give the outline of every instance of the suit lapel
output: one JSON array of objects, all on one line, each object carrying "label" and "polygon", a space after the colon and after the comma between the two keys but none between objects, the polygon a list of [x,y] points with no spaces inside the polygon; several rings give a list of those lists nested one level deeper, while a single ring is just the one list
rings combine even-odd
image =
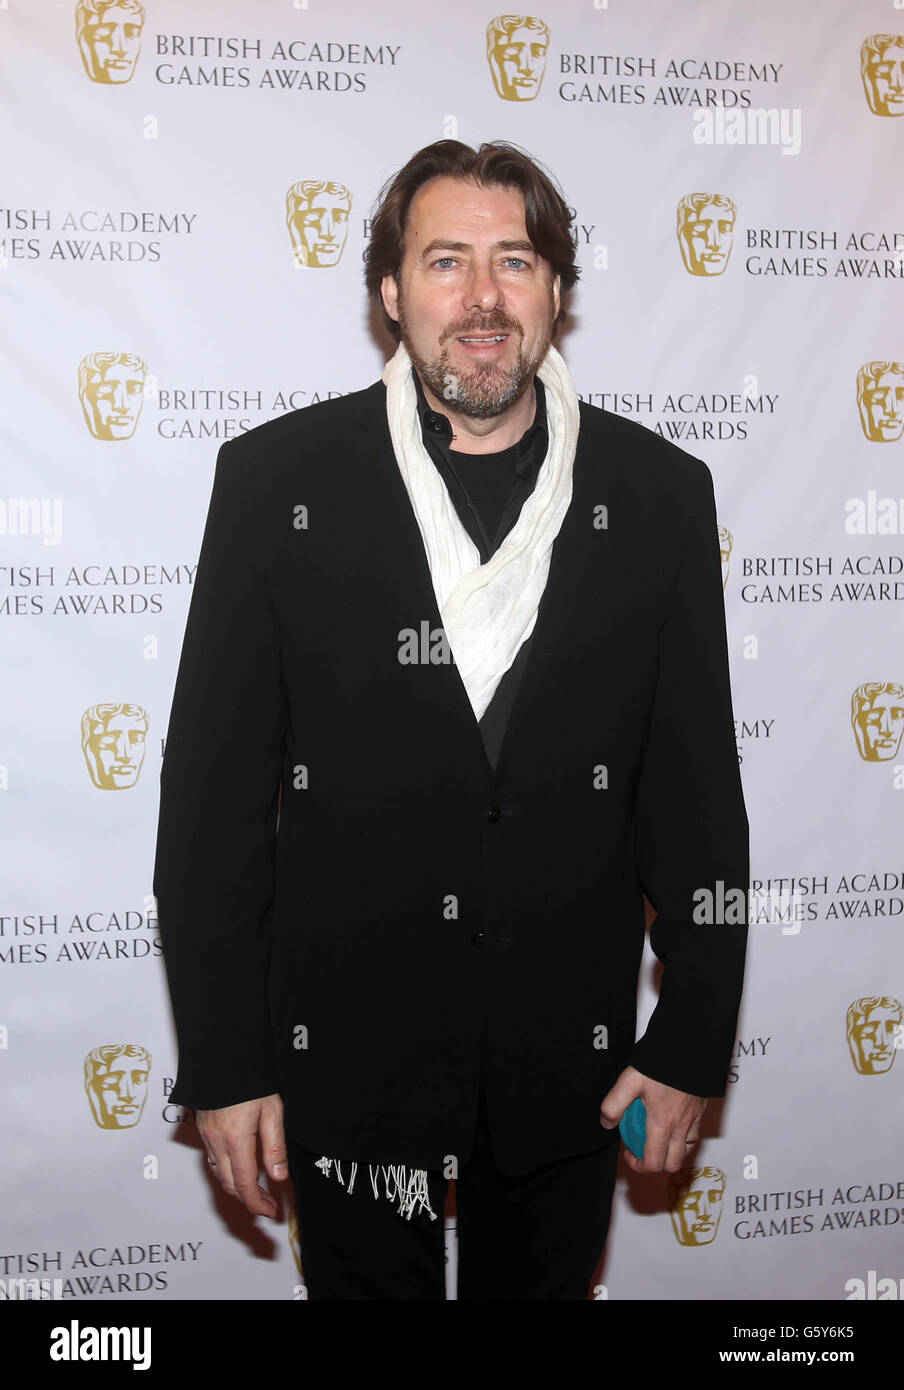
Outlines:
[{"label": "suit lapel", "polygon": [[567,632],[569,612],[580,589],[591,552],[599,545],[599,534],[593,528],[593,502],[599,500],[590,497],[589,473],[586,465],[587,445],[582,430],[574,463],[572,498],[553,548],[546,587],[541,598],[525,667],[508,720],[496,768],[496,778],[500,776],[515,732],[540,684],[558,646]]}]

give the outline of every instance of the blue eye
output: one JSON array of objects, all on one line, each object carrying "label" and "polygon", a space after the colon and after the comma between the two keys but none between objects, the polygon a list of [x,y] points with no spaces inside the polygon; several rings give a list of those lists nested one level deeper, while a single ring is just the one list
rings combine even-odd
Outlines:
[{"label": "blue eye", "polygon": [[454,257],[443,257],[434,262],[434,267],[442,267],[445,265],[443,264],[454,265]]}]

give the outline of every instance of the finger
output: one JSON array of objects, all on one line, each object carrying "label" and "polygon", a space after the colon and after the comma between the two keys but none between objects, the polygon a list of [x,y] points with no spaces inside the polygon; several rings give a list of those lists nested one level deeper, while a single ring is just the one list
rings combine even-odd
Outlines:
[{"label": "finger", "polygon": [[235,1139],[230,1147],[229,1156],[231,1168],[232,1195],[236,1195],[250,1213],[273,1216],[277,1213],[277,1203],[258,1183],[259,1172],[258,1168],[256,1134],[249,1134]]},{"label": "finger", "polygon": [[206,1160],[212,1177],[231,1195],[235,1195],[233,1191],[231,1166],[227,1149],[220,1147],[216,1149],[208,1142]]},{"label": "finger", "polygon": [[261,1145],[264,1166],[269,1176],[275,1180],[282,1181],[288,1177],[287,1150],[285,1132],[281,1114],[278,1108],[268,1108],[262,1113],[260,1125]]},{"label": "finger", "polygon": [[616,1127],[627,1108],[639,1093],[628,1081],[620,1078],[603,1099],[600,1109],[600,1122],[603,1127],[609,1129]]},{"label": "finger", "polygon": [[646,1119],[646,1134],[643,1152],[642,1165],[639,1171],[648,1172],[661,1172],[665,1161],[669,1142],[669,1127],[648,1111]]}]

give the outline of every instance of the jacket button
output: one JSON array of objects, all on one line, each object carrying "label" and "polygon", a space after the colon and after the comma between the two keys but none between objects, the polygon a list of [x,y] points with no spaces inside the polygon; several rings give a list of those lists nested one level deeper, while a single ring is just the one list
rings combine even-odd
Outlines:
[{"label": "jacket button", "polygon": [[498,805],[494,805],[489,808],[488,815],[488,822],[493,823],[498,822],[501,817],[501,810]]},{"label": "jacket button", "polygon": [[472,934],[471,939],[471,944],[476,947],[482,945],[486,938],[486,932],[478,931]]}]

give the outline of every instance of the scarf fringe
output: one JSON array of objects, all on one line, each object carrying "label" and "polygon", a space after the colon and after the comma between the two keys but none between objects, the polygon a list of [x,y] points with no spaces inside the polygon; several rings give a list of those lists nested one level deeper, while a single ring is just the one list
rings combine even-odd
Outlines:
[{"label": "scarf fringe", "polygon": [[[409,1221],[416,1211],[426,1211],[431,1220],[436,1220],[436,1214],[431,1208],[426,1170],[408,1169],[406,1165],[390,1165],[368,1164],[368,1171],[374,1197],[379,1198],[379,1178],[382,1173],[385,1198],[391,1203],[398,1201],[400,1215]],[[315,1164],[327,1178],[331,1175],[331,1169],[336,1169],[334,1174],[347,1191],[347,1195],[352,1195],[357,1177],[358,1163],[351,1161],[347,1184],[342,1172],[342,1161],[323,1156]]]}]

